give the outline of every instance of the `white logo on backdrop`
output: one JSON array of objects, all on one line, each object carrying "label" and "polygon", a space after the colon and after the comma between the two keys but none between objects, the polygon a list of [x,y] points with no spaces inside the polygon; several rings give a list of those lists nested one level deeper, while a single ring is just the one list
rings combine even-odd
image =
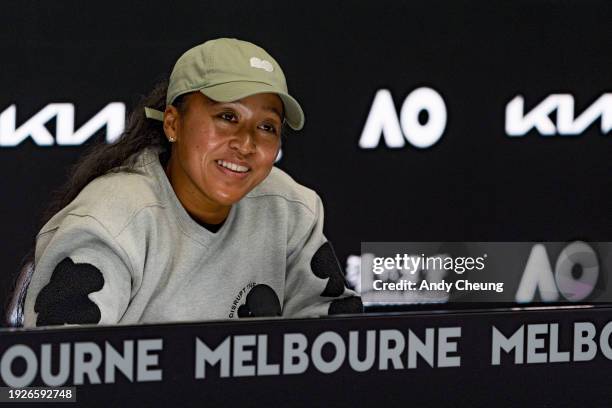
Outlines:
[{"label": "white logo on backdrop", "polygon": [[[516,301],[520,303],[533,301],[538,289],[543,302],[549,302],[558,301],[560,292],[567,301],[574,302],[584,300],[593,292],[599,276],[599,263],[595,251],[587,244],[581,241],[576,241],[567,245],[560,253],[555,265],[554,274],[545,246],[537,243],[532,249],[523,273],[516,295]],[[575,278],[572,272],[575,267],[580,267],[581,275]]]},{"label": "white logo on backdrop", "polygon": [[[512,137],[523,136],[535,128],[542,136],[563,135],[578,135],[585,131],[594,122],[601,118],[601,134],[606,134],[612,130],[612,93],[606,93],[602,95],[579,115],[575,118],[574,97],[569,94],[554,94],[550,95],[528,112],[524,112],[524,99],[523,95],[518,95],[509,102],[506,107],[505,130],[507,135]],[[552,112],[556,112],[556,124],[549,116]]]},{"label": "white logo on backdrop", "polygon": [[[391,93],[388,89],[378,90],[375,96],[359,141],[359,146],[364,149],[372,149],[378,147],[381,137],[388,148],[401,148],[405,146],[405,141],[418,148],[427,148],[432,146],[440,140],[446,127],[447,119],[447,112],[445,102],[438,92],[430,88],[424,87],[414,90],[406,97],[400,111],[399,120]],[[423,111],[427,112],[428,116],[426,123],[422,124],[419,121],[419,114]]]},{"label": "white logo on backdrop", "polygon": [[[122,134],[125,124],[125,103],[111,102],[75,131],[75,105],[70,103],[50,103],[20,126],[16,127],[17,105],[11,105],[0,114],[0,147],[12,147],[18,145],[29,137],[35,144],[41,146],[51,146],[55,144],[65,146],[81,145],[103,127],[106,126],[106,141],[110,143],[117,139]],[[55,136],[47,129],[46,124],[55,117],[56,129]]]}]

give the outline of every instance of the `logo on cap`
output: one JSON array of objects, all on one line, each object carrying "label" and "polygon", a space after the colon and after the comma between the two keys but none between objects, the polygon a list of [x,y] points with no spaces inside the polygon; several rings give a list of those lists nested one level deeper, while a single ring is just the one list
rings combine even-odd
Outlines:
[{"label": "logo on cap", "polygon": [[262,69],[268,72],[272,72],[274,70],[273,66],[270,62],[266,60],[262,60],[256,57],[252,57],[250,60],[250,66],[256,68]]}]

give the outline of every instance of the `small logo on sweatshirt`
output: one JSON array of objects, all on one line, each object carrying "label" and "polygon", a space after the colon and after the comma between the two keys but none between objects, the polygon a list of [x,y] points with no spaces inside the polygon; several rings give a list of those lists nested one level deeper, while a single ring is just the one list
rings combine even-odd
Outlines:
[{"label": "small logo on sweatshirt", "polygon": [[263,284],[258,284],[254,282],[249,282],[246,286],[241,289],[232,303],[228,316],[233,319],[236,315],[240,318],[251,317],[260,317],[281,316],[281,307],[279,299],[275,291],[270,286]]}]

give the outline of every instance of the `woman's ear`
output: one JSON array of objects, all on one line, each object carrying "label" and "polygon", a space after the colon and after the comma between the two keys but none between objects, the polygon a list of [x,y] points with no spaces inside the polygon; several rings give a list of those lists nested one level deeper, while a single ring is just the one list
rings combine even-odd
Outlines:
[{"label": "woman's ear", "polygon": [[279,159],[279,155],[282,155],[282,148],[284,140],[286,134],[286,130],[285,126],[287,126],[283,123],[281,126],[281,128],[279,138],[279,145],[277,151],[276,158],[277,162]]},{"label": "woman's ear", "polygon": [[279,140],[279,144],[275,157],[274,163],[278,162],[281,159],[282,155],[282,136]]},{"label": "woman's ear", "polygon": [[164,111],[164,115],[163,126],[164,132],[167,138],[171,143],[176,141],[178,138],[178,127],[180,119],[180,114],[178,110],[175,106],[168,105]]}]

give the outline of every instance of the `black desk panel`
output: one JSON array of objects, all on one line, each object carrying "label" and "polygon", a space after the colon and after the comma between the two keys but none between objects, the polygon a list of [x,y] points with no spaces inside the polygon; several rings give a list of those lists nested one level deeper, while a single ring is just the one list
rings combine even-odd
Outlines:
[{"label": "black desk panel", "polygon": [[612,307],[566,307],[405,313],[338,317],[321,319],[228,321],[119,327],[79,327],[45,330],[0,330],[0,381],[13,386],[76,385],[78,403],[88,406],[271,406],[441,406],[608,406],[612,405],[611,360]]}]

